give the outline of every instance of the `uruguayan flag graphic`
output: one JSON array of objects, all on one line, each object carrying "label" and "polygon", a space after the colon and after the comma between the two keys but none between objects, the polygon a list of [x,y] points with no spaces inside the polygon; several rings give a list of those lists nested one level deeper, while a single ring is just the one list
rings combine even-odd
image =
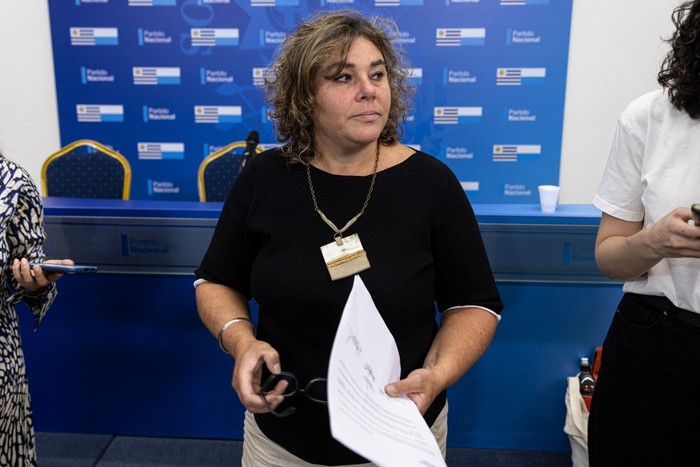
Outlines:
[{"label": "uruguayan flag graphic", "polygon": [[210,28],[206,29],[202,28],[193,28],[191,31],[191,40],[192,46],[239,46],[239,30],[236,28],[230,28],[226,29],[220,28]]},{"label": "uruguayan flag graphic", "polygon": [[271,71],[267,68],[253,68],[252,70],[253,84],[256,86],[262,86],[264,83],[264,79],[267,73]]},{"label": "uruguayan flag graphic", "polygon": [[176,6],[176,0],[128,0],[128,6],[143,6],[147,7],[160,6]]},{"label": "uruguayan flag graphic", "polygon": [[96,28],[70,27],[70,42],[72,46],[114,46],[118,45],[118,28]]},{"label": "uruguayan flag graphic", "polygon": [[375,6],[379,7],[396,6],[423,6],[423,0],[375,0]]},{"label": "uruguayan flag graphic", "polygon": [[473,123],[480,122],[483,114],[483,107],[434,107],[434,124],[450,124]]},{"label": "uruguayan flag graphic", "polygon": [[124,111],[122,105],[97,105],[79,104],[76,106],[77,120],[79,122],[124,122]]},{"label": "uruguayan flag graphic", "polygon": [[493,162],[516,162],[521,159],[531,159],[535,158],[541,154],[541,145],[493,145]]},{"label": "uruguayan flag graphic", "polygon": [[423,69],[421,68],[411,68],[406,70],[408,74],[408,79],[410,79],[415,85],[419,85],[422,84],[423,73]]},{"label": "uruguayan flag graphic", "polygon": [[483,45],[485,44],[486,28],[438,28],[436,31],[436,46],[460,46]]},{"label": "uruguayan flag graphic", "polygon": [[536,5],[549,5],[551,1],[547,0],[500,0],[500,5],[505,6],[515,6]]},{"label": "uruguayan flag graphic", "polygon": [[177,85],[181,84],[181,72],[179,67],[132,67],[133,83],[136,85]]},{"label": "uruguayan flag graphic", "polygon": [[221,123],[240,123],[242,120],[242,108],[239,106],[194,106],[195,118],[195,123],[212,123],[216,124]]},{"label": "uruguayan flag graphic", "polygon": [[299,0],[251,0],[251,6],[256,7],[272,7],[293,6],[299,6]]},{"label": "uruguayan flag graphic", "polygon": [[546,68],[498,68],[497,71],[496,84],[500,86],[540,85],[544,83],[546,75]]},{"label": "uruguayan flag graphic", "polygon": [[138,155],[138,159],[149,160],[169,160],[184,159],[184,155],[185,147],[184,143],[144,142],[137,143]]}]

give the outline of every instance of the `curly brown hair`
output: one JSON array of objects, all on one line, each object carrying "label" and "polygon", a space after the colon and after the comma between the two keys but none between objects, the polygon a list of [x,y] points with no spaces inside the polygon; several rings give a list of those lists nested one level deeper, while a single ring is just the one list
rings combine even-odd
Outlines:
[{"label": "curly brown hair", "polygon": [[700,118],[700,0],[686,1],[674,9],[672,17],[676,30],[666,42],[671,45],[671,49],[666,56],[657,77],[658,83],[667,89],[669,100],[678,110],[684,111],[693,119]]},{"label": "curly brown hair", "polygon": [[[391,104],[387,122],[379,137],[379,144],[390,145],[398,142],[403,133],[403,127],[409,108],[409,102],[414,89],[409,83],[405,59],[400,49],[391,42],[398,37],[398,27],[393,20],[375,16],[367,18],[356,10],[341,10],[317,14],[308,21],[301,24],[287,36],[276,53],[274,62],[266,74],[263,86],[270,109],[269,115],[274,124],[278,141],[285,144],[282,149],[284,155],[292,161],[306,163],[314,157],[313,123],[312,116],[315,100],[313,93],[314,81],[325,65],[341,51],[341,56],[345,59],[353,41],[359,37],[365,37],[379,49],[385,62],[391,94]],[[344,62],[339,65],[339,71],[345,66]]]}]

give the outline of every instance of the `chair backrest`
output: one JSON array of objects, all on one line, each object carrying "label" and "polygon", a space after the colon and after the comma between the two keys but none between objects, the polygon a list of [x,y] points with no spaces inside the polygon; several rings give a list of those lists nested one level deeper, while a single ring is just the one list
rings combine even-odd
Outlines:
[{"label": "chair backrest", "polygon": [[[231,188],[241,169],[242,157],[246,145],[246,141],[238,141],[229,144],[206,157],[200,164],[198,172],[198,186],[199,200],[202,202],[220,202],[225,200]],[[255,153],[260,153],[264,150],[258,146]]]},{"label": "chair backrest", "polygon": [[95,141],[86,139],[72,142],[47,158],[42,167],[41,176],[43,195],[49,197],[129,199],[131,180],[131,169],[127,159],[115,151]]}]

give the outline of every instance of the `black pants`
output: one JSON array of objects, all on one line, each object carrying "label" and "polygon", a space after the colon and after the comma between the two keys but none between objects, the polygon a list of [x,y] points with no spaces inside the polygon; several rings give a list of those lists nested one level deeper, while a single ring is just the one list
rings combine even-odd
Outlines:
[{"label": "black pants", "polygon": [[618,307],[604,343],[600,370],[592,401],[588,430],[590,467],[621,466],[700,466],[700,329],[677,318],[677,309],[665,297],[652,297],[626,293]]}]

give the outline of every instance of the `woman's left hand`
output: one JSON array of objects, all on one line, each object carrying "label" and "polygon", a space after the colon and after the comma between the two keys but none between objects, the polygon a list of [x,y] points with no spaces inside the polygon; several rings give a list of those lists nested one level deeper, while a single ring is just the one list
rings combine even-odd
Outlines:
[{"label": "woman's left hand", "polygon": [[492,340],[498,321],[497,317],[491,312],[481,308],[471,307],[452,308],[443,314],[439,329],[422,367],[410,372],[406,378],[386,385],[384,389],[386,394],[393,397],[408,396],[417,406],[422,415],[426,412],[440,392],[456,382],[482,355]]},{"label": "woman's left hand", "polygon": [[384,389],[386,394],[392,397],[399,397],[405,395],[415,403],[422,416],[425,413],[442,389],[437,382],[438,380],[432,369],[420,368],[413,371],[404,379],[386,385]]},{"label": "woman's left hand", "polygon": [[[13,276],[20,286],[25,289],[25,293],[29,295],[35,294],[40,290],[59,279],[64,274],[60,273],[44,273],[40,266],[35,265],[31,267],[29,261],[25,258],[14,260],[12,266]],[[70,265],[74,264],[73,260],[67,259],[62,260],[50,260],[44,261],[48,263]]]}]

